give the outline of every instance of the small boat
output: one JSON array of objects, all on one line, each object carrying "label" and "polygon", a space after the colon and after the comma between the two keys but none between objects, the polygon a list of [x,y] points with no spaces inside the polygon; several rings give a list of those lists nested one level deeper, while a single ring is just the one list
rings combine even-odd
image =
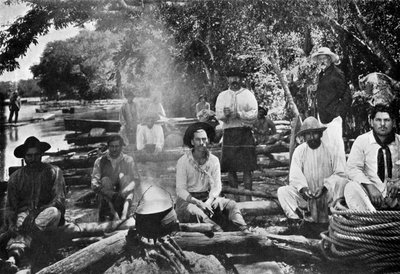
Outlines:
[{"label": "small boat", "polygon": [[87,133],[93,128],[103,128],[108,132],[118,132],[121,126],[118,120],[105,120],[85,119],[64,118],[64,122],[65,130],[78,132]]},{"label": "small boat", "polygon": [[77,133],[67,134],[65,138],[68,144],[74,144],[80,146],[105,142],[109,139],[109,137],[114,134],[110,133],[107,132],[103,134],[98,136],[91,136],[90,133]]}]

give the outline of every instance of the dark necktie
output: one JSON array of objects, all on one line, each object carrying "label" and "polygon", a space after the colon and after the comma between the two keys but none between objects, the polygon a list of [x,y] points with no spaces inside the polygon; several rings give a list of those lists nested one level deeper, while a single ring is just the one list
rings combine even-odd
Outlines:
[{"label": "dark necktie", "polygon": [[377,174],[381,180],[383,182],[384,182],[385,176],[385,166],[384,155],[383,150],[385,150],[386,157],[387,173],[389,178],[392,178],[392,165],[391,152],[388,146],[391,143],[395,140],[395,134],[393,130],[386,138],[383,142],[381,141],[377,135],[373,132],[374,137],[376,141],[380,146],[377,157],[378,167]]}]

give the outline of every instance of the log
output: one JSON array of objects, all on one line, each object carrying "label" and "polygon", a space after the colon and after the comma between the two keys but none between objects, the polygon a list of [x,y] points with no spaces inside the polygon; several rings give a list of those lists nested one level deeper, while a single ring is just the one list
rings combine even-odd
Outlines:
[{"label": "log", "polygon": [[[55,232],[62,234],[64,238],[80,238],[89,237],[104,236],[107,234],[114,232],[118,230],[124,230],[135,227],[135,219],[131,218],[125,220],[112,221],[100,223],[96,222],[84,223],[68,223],[56,229]],[[188,232],[197,232],[204,233],[213,231],[212,225],[207,223],[180,223],[179,226],[181,231]]]},{"label": "log", "polygon": [[246,196],[251,196],[264,198],[276,200],[277,198],[277,197],[268,193],[264,193],[264,192],[250,190],[244,189],[240,189],[229,187],[224,186],[222,189],[222,193],[229,194],[241,195]]},{"label": "log", "polygon": [[112,264],[116,260],[122,256],[124,252],[124,248],[126,241],[127,230],[123,230],[112,236],[90,245],[76,252],[70,256],[51,265],[37,272],[39,274],[59,274],[80,273],[86,268],[93,264],[99,263],[101,261],[105,259]]},{"label": "log", "polygon": [[274,201],[247,201],[245,202],[239,202],[237,203],[239,208],[240,209],[243,216],[260,216],[273,215],[277,214],[282,213],[282,210],[278,202]]},{"label": "log", "polygon": [[[205,254],[225,253],[228,251],[231,253],[241,253],[245,252],[263,254],[275,254],[279,252],[287,253],[291,255],[296,254],[304,258],[315,259],[315,256],[320,256],[319,248],[319,240],[313,240],[300,236],[279,236],[266,233],[261,233],[257,234],[253,233],[233,232],[219,232],[214,234],[214,237],[210,238],[201,233],[191,232],[179,232],[173,237],[176,241],[184,250],[197,252]],[[123,255],[126,239],[127,229],[91,245],[52,265],[45,268],[38,272],[38,274],[62,273],[79,273],[91,265],[98,263],[106,258],[111,264]],[[283,241],[286,245],[279,245],[267,238],[270,237],[277,241]],[[288,243],[294,242],[297,247],[291,247]]]}]

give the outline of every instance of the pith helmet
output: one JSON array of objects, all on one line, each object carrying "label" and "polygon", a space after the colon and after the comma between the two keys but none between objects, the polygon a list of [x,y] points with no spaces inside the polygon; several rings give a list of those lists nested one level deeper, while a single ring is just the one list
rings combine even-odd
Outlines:
[{"label": "pith helmet", "polygon": [[311,117],[306,118],[301,126],[300,130],[297,134],[297,136],[312,132],[320,132],[322,133],[327,127],[321,125],[321,124],[315,117],[309,116]]}]

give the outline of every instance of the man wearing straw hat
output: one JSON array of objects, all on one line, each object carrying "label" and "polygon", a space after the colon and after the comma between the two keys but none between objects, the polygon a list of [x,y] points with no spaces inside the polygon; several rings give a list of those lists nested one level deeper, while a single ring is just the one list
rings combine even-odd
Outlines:
[{"label": "man wearing straw hat", "polygon": [[24,159],[26,165],[15,171],[10,177],[8,184],[5,216],[5,221],[12,236],[7,245],[7,251],[10,258],[6,261],[1,261],[0,266],[0,273],[15,273],[16,267],[25,250],[29,248],[33,237],[38,236],[49,228],[56,227],[64,222],[66,189],[62,172],[58,167],[45,163],[41,161],[43,154],[51,147],[48,143],[39,141],[35,136],[29,136],[25,142],[14,150],[15,157]]},{"label": "man wearing straw hat", "polygon": [[328,126],[322,137],[325,143],[337,148],[340,153],[341,160],[345,162],[345,156],[344,145],[342,137],[343,133],[342,124],[349,109],[351,104],[352,98],[350,90],[343,73],[336,65],[339,63],[339,56],[326,47],[321,47],[312,55],[312,59],[317,62],[320,69],[316,91],[316,116],[324,126]]},{"label": "man wearing straw hat", "polygon": [[184,144],[192,149],[178,160],[176,171],[177,211],[179,220],[183,222],[190,222],[195,221],[209,223],[213,224],[215,230],[219,231],[226,230],[238,230],[247,231],[247,226],[239,209],[235,201],[219,197],[222,187],[219,159],[208,151],[207,145],[209,141],[214,139],[215,132],[212,126],[203,122],[198,122],[188,127],[185,133],[183,140]]},{"label": "man wearing straw hat", "polygon": [[343,190],[346,183],[344,163],[339,159],[337,150],[331,148],[324,143],[321,139],[323,132],[326,128],[314,117],[308,117],[304,121],[298,134],[299,137],[303,137],[305,142],[301,144],[295,149],[291,163],[289,175],[289,185],[280,187],[277,192],[279,201],[288,219],[289,226],[294,227],[300,225],[304,218],[303,211],[310,211],[313,223],[328,223],[328,206],[343,196]]},{"label": "man wearing straw hat", "polygon": [[344,194],[347,205],[351,210],[366,211],[376,211],[377,209],[394,208],[399,209],[400,185],[400,136],[395,133],[394,127],[396,115],[389,106],[381,105],[376,105],[372,110],[369,119],[372,130],[357,137],[351,149],[347,163],[347,174],[350,180],[345,189]]}]

